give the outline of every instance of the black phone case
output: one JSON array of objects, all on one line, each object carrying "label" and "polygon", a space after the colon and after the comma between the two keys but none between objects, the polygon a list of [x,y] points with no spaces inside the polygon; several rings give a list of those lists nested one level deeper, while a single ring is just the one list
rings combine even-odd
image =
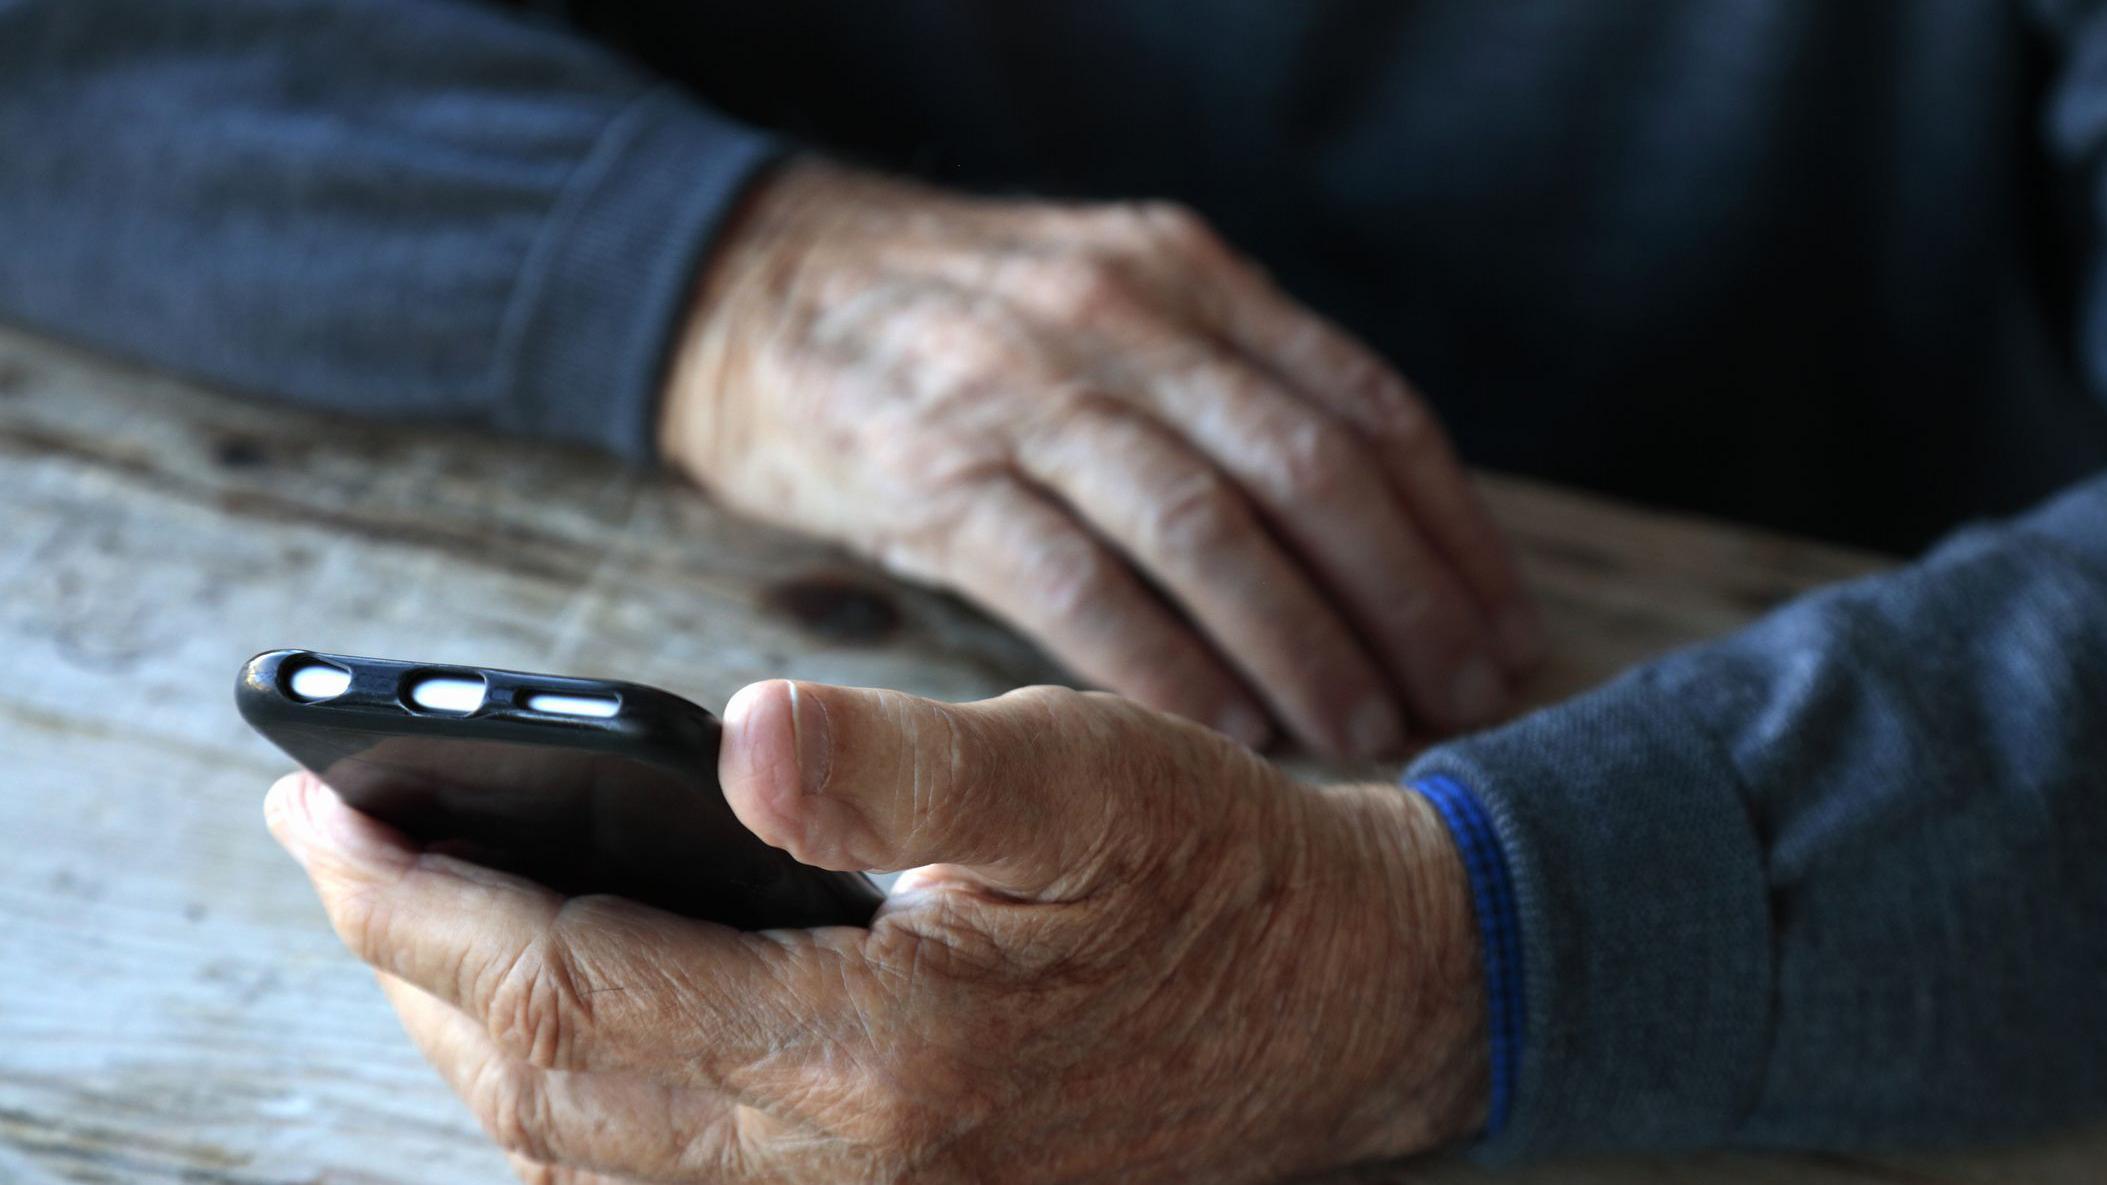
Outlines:
[{"label": "black phone case", "polygon": [[[253,727],[358,809],[428,845],[535,879],[567,894],[614,893],[683,914],[747,929],[867,924],[883,896],[866,875],[811,868],[759,840],[738,821],[715,780],[721,725],[707,710],[670,693],[636,684],[280,649],[258,655],[241,668],[236,691],[238,710]],[[410,697],[411,686],[432,676],[482,680],[482,704],[464,715],[421,708]],[[292,694],[290,675],[308,665],[330,666],[351,676],[343,692],[317,701]],[[613,714],[599,717],[538,712],[525,706],[535,692],[613,700]]]}]

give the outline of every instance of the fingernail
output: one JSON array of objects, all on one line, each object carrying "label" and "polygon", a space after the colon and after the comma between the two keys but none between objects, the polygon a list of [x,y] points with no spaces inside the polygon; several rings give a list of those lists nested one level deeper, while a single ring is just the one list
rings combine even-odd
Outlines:
[{"label": "fingernail", "polygon": [[375,854],[373,823],[370,818],[354,810],[330,788],[317,784],[310,788],[308,797],[313,815],[320,827],[340,850],[357,857],[369,857]]},{"label": "fingernail", "polygon": [[825,792],[831,768],[831,729],[825,704],[819,696],[801,693],[798,683],[792,682],[789,686],[791,717],[801,784],[805,794],[817,795]]},{"label": "fingernail", "polygon": [[1387,701],[1377,699],[1366,701],[1353,711],[1348,719],[1347,740],[1350,751],[1354,756],[1371,758],[1394,754],[1403,747],[1403,728],[1400,716]]},{"label": "fingernail", "polygon": [[373,820],[349,807],[335,792],[314,779],[304,777],[288,786],[286,810],[300,820],[285,828],[283,837],[288,850],[302,866],[310,865],[317,845],[357,861],[370,862],[383,859],[387,853],[386,843],[377,837]]},{"label": "fingernail", "polygon": [[1217,731],[1253,749],[1264,745],[1270,730],[1266,717],[1251,705],[1239,702],[1230,704],[1221,710],[1213,724]]},{"label": "fingernail", "polygon": [[1495,637],[1503,657],[1510,666],[1524,667],[1533,665],[1543,658],[1545,642],[1541,625],[1535,614],[1517,605],[1502,612],[1495,623]]},{"label": "fingernail", "polygon": [[311,825],[305,820],[306,808],[302,798],[305,779],[297,775],[289,775],[273,784],[265,799],[265,819],[270,832],[296,860],[305,865],[306,833]]},{"label": "fingernail", "polygon": [[1451,685],[1451,709],[1458,724],[1475,724],[1485,722],[1497,714],[1505,704],[1506,690],[1499,669],[1486,654],[1473,654],[1459,669]]}]

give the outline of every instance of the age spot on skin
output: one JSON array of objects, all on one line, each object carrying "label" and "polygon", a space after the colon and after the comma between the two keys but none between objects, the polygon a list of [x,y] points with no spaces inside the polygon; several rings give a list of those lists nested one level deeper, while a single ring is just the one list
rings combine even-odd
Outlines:
[{"label": "age spot on skin", "polygon": [[840,576],[814,575],[790,579],[765,588],[760,599],[765,608],[786,617],[823,641],[843,645],[873,645],[885,641],[899,631],[902,619],[899,610],[887,593]]}]

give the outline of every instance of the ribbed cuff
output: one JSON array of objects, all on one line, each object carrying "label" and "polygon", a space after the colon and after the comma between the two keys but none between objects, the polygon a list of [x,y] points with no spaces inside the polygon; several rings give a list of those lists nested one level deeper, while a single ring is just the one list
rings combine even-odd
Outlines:
[{"label": "ribbed cuff", "polygon": [[1771,934],[1761,854],[1729,761],[1657,666],[1642,670],[1588,696],[1428,752],[1406,774],[1414,784],[1469,786],[1508,871],[1519,934],[1520,1024],[1512,1099],[1504,1124],[1476,1145],[1476,1158],[1497,1163],[1555,1152],[1713,1147],[1726,1141],[1760,1090],[1770,1020]]},{"label": "ribbed cuff", "polygon": [[523,270],[505,326],[508,372],[498,380],[511,401],[500,413],[500,426],[515,432],[588,444],[640,462],[656,458],[656,415],[671,344],[689,307],[696,275],[715,234],[749,183],[780,151],[774,139],[709,113],[679,88],[668,86],[646,93],[613,118],[564,188]]},{"label": "ribbed cuff", "polygon": [[1479,935],[1489,1034],[1490,1097],[1486,1124],[1478,1139],[1491,1140],[1504,1128],[1510,1110],[1517,1070],[1523,1053],[1525,1009],[1520,928],[1506,858],[1483,806],[1468,789],[1451,779],[1435,775],[1407,785],[1428,799],[1440,814],[1458,848],[1467,873]]}]

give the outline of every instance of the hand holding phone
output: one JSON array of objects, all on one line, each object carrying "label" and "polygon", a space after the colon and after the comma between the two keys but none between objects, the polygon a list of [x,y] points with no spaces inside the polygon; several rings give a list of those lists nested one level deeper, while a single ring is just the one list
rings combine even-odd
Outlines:
[{"label": "hand holding phone", "polygon": [[236,689],[237,708],[251,725],[355,808],[399,829],[414,840],[573,894],[613,893],[682,914],[747,929],[867,924],[883,895],[866,875],[813,868],[758,839],[739,822],[719,790],[716,773],[720,725],[708,711],[671,693],[636,684],[280,649],[258,655],[243,666]]}]

